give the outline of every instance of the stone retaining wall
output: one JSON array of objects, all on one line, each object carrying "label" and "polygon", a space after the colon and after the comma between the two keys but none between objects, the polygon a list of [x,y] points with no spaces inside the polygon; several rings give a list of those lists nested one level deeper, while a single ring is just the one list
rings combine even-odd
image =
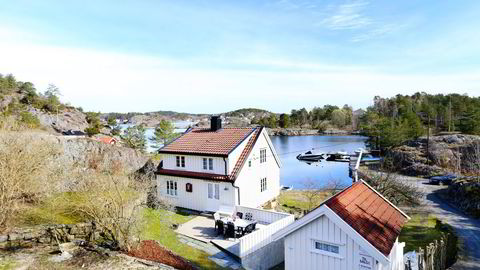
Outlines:
[{"label": "stone retaining wall", "polygon": [[45,245],[69,242],[76,240],[93,241],[100,237],[100,231],[93,222],[88,223],[67,224],[53,225],[42,225],[28,228],[14,229],[3,235],[0,235],[0,247],[23,246],[42,244],[47,244]]}]

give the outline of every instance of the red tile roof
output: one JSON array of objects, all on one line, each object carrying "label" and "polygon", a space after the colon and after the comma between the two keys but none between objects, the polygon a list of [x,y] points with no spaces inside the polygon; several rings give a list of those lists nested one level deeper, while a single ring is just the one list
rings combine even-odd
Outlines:
[{"label": "red tile roof", "polygon": [[401,230],[408,218],[399,210],[365,183],[361,181],[355,183],[350,187],[337,194],[324,203],[376,248],[386,256],[388,256]]},{"label": "red tile roof", "polygon": [[160,153],[199,154],[221,156],[227,156],[232,151],[253,132],[256,128],[223,128],[216,131],[212,131],[209,129],[195,128],[188,131],[176,140],[159,150]]},{"label": "red tile roof", "polygon": [[187,171],[163,169],[157,169],[157,174],[162,175],[167,175],[183,177],[203,179],[208,180],[219,181],[234,182],[245,163],[247,158],[251,152],[259,136],[264,128],[255,128],[253,133],[239,157],[230,175],[225,175],[205,173],[199,172]]},{"label": "red tile roof", "polygon": [[98,138],[98,141],[108,144],[114,144],[118,141],[115,138],[107,136],[102,137]]}]

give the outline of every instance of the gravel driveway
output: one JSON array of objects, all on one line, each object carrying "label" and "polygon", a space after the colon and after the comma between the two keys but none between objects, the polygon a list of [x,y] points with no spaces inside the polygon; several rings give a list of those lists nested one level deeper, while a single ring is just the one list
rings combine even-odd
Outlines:
[{"label": "gravel driveway", "polygon": [[449,269],[456,270],[476,270],[480,269],[480,220],[467,216],[441,199],[436,195],[436,191],[447,187],[428,184],[428,180],[412,177],[399,176],[405,181],[412,183],[425,192],[424,201],[428,210],[430,210],[436,217],[452,226],[455,230],[463,246],[460,252],[460,259]]}]

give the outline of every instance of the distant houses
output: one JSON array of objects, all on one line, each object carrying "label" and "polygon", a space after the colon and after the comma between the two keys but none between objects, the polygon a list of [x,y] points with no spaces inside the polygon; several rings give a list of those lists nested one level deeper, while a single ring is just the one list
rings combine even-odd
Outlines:
[{"label": "distant houses", "polygon": [[222,206],[232,207],[237,206],[257,207],[273,199],[279,195],[280,183],[280,161],[266,131],[263,127],[247,128],[223,128],[220,117],[211,117],[211,128],[195,128],[187,130],[183,135],[159,150],[162,157],[162,166],[157,171],[156,175],[158,196],[169,198],[175,206],[201,211],[217,212]]}]

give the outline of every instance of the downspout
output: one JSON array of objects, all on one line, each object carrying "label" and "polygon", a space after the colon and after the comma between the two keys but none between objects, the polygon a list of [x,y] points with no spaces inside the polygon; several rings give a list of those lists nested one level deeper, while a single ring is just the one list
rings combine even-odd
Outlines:
[{"label": "downspout", "polygon": [[[238,205],[240,205],[240,189],[239,187],[234,185],[234,182],[231,182],[232,186],[233,187],[237,190],[238,198]],[[223,157],[223,158],[225,165],[225,175],[228,176],[228,172],[227,161],[225,157]]]}]

